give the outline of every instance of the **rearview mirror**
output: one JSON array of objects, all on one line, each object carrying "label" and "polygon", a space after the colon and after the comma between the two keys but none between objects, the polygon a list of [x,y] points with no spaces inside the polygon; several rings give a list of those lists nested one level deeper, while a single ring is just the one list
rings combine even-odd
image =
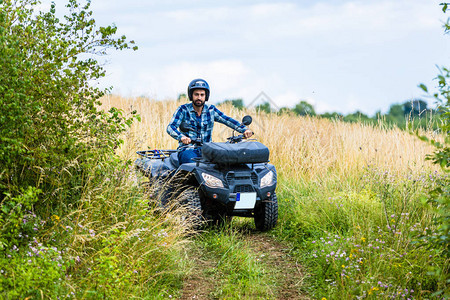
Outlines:
[{"label": "rearview mirror", "polygon": [[252,117],[249,115],[245,115],[247,116],[244,116],[242,120],[242,124],[246,125],[246,126],[251,124],[252,122]]}]

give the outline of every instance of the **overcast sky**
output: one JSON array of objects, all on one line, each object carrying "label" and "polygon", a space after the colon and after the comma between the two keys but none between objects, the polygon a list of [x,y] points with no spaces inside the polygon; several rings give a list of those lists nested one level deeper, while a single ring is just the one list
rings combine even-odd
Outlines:
[{"label": "overcast sky", "polygon": [[[176,98],[180,93],[185,93],[187,85],[193,78],[205,78],[211,86],[210,102],[217,103],[227,99],[243,98],[247,105],[263,90],[278,107],[287,106],[292,107],[303,99],[314,105],[317,113],[336,111],[343,113],[359,111],[372,115],[379,110],[386,112],[391,104],[423,96],[418,84],[437,85],[432,80],[438,73],[436,65],[450,66],[450,36],[444,36],[442,26],[449,14],[444,14],[439,6],[440,0],[332,0],[266,1],[262,0],[234,1],[168,0],[164,1],[142,0],[127,1],[119,0],[93,0],[92,9],[98,25],[117,24],[120,33],[137,42],[140,50],[115,52],[108,56],[107,77],[100,83],[105,86],[114,86],[113,92],[125,96],[146,96],[160,100]],[[64,6],[65,0],[56,0],[57,10]]]}]

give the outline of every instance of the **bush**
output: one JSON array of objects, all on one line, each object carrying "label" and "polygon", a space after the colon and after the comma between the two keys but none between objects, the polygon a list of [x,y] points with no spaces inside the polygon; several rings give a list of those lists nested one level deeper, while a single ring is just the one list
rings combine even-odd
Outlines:
[{"label": "bush", "polygon": [[71,13],[62,23],[56,16],[55,3],[48,12],[36,12],[32,9],[40,2],[32,0],[22,0],[18,1],[2,0],[0,4],[0,167],[0,197],[15,197],[32,185],[42,190],[36,204],[50,207],[62,202],[74,202],[80,196],[76,187],[82,185],[85,180],[86,170],[90,169],[92,164],[113,151],[120,141],[118,137],[131,123],[132,119],[123,117],[121,112],[115,109],[107,113],[97,109],[98,100],[106,91],[91,86],[90,82],[104,76],[105,72],[97,61],[87,54],[105,54],[108,48],[122,49],[129,48],[124,37],[112,38],[118,28],[110,26],[98,28],[89,9],[90,1],[83,7],[75,0],[70,0],[67,5]]}]

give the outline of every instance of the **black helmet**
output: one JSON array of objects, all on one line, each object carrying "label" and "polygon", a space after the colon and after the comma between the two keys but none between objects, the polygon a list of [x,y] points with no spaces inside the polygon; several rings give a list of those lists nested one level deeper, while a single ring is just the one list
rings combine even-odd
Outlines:
[{"label": "black helmet", "polygon": [[190,101],[194,100],[192,98],[193,90],[196,89],[201,89],[205,90],[206,96],[205,101],[208,101],[210,92],[210,89],[208,84],[205,80],[201,79],[195,79],[191,81],[188,86],[188,96]]}]

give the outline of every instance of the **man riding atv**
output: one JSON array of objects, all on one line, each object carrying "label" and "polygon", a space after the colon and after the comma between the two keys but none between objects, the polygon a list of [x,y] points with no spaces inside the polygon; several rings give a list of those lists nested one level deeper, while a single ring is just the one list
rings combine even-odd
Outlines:
[{"label": "man riding atv", "polygon": [[[156,198],[160,200],[162,207],[168,207],[172,204],[184,206],[186,215],[193,223],[195,228],[199,228],[204,224],[219,224],[230,219],[234,216],[254,218],[255,226],[260,231],[270,230],[276,225],[278,217],[278,205],[276,193],[277,175],[275,166],[269,163],[269,149],[259,141],[247,139],[254,134],[246,127],[252,123],[252,116],[244,116],[241,123],[225,115],[214,106],[205,104],[209,97],[209,87],[205,80],[195,79],[188,85],[188,93],[191,103],[181,105],[175,112],[166,132],[179,141],[178,150],[153,149],[137,151],[139,157],[134,164],[145,175],[156,192]],[[220,122],[242,134],[228,137],[226,142],[212,142],[211,137],[214,121]]]},{"label": "man riding atv", "polygon": [[[180,164],[192,162],[192,158],[201,157],[200,148],[193,149],[183,148],[179,148],[185,145],[189,145],[194,140],[198,140],[204,143],[211,142],[212,132],[215,121],[222,123],[235,130],[244,134],[245,139],[251,137],[253,134],[246,126],[227,116],[213,105],[207,105],[206,102],[209,98],[210,94],[210,89],[208,83],[202,79],[194,79],[189,83],[187,91],[190,103],[179,106],[175,112],[167,128],[167,133],[179,142],[179,146],[178,159]],[[187,133],[181,133],[178,129],[182,122],[187,122],[193,128],[198,129]]]}]

